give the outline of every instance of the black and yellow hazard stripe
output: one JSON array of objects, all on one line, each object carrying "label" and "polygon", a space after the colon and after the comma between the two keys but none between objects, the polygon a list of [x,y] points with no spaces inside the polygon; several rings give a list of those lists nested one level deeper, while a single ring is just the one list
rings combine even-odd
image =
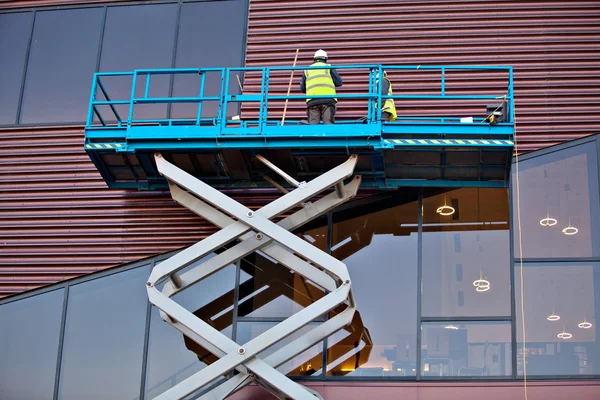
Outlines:
[{"label": "black and yellow hazard stripe", "polygon": [[84,147],[85,147],[86,150],[98,150],[111,149],[115,149],[119,148],[123,146],[123,144],[119,143],[86,143]]},{"label": "black and yellow hazard stripe", "polygon": [[474,146],[478,147],[489,146],[514,146],[514,142],[510,140],[486,139],[384,139],[384,143],[395,146]]}]

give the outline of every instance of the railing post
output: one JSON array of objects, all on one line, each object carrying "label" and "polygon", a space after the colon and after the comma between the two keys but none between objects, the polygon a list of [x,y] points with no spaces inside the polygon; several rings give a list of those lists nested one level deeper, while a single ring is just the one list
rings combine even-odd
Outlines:
[{"label": "railing post", "polygon": [[199,74],[201,75],[201,79],[199,93],[198,97],[202,98],[199,101],[197,115],[196,122],[196,126],[199,126],[202,112],[203,102],[204,92],[205,88],[206,72],[201,70],[199,70]]},{"label": "railing post", "polygon": [[98,78],[96,73],[94,73],[92,87],[90,97],[90,101],[88,109],[88,113],[86,123],[86,127],[88,127],[92,126],[93,120],[93,111],[94,103],[96,98],[97,82]]},{"label": "railing post", "polygon": [[146,84],[145,86],[144,97],[146,100],[148,97],[149,89],[150,85],[151,75],[150,73],[147,73]]},{"label": "railing post", "polygon": [[[268,102],[269,94],[270,76],[270,72],[271,72],[270,68],[267,68],[266,71],[265,93],[264,98],[264,106],[263,111],[264,115],[263,120],[263,124],[265,127],[268,123]],[[261,129],[262,131],[262,126]]]},{"label": "railing post", "polygon": [[134,112],[134,101],[136,89],[137,77],[137,70],[134,70],[133,73],[132,87],[130,101],[129,113],[128,115],[127,126],[129,127],[131,126]]},{"label": "railing post", "polygon": [[443,66],[441,69],[441,96],[445,96],[445,69]]},{"label": "railing post", "polygon": [[226,83],[228,76],[226,77],[228,69],[224,68],[221,71],[221,90],[220,95],[221,99],[219,102],[219,125],[222,130],[225,126],[227,121],[227,104],[226,100],[227,98],[227,94],[225,90]]},{"label": "railing post", "polygon": [[262,134],[263,122],[263,109],[265,93],[265,85],[266,81],[267,69],[263,67],[261,73],[261,87],[259,105],[259,128]]},{"label": "railing post", "polygon": [[227,124],[228,99],[229,93],[230,82],[231,76],[231,72],[229,68],[228,68],[224,70],[225,78],[225,86],[223,94],[223,111],[222,128],[226,128]]},{"label": "railing post", "polygon": [[373,121],[375,122],[379,122],[380,116],[382,112],[382,89],[383,83],[382,85],[383,75],[383,69],[381,65],[377,65],[377,73],[380,79],[376,80],[377,86],[376,91],[377,89],[377,108],[375,112],[374,111]]},{"label": "railing post", "polygon": [[510,121],[508,122],[514,123],[514,93],[513,82],[513,68],[509,66],[509,86],[508,91],[510,98],[509,106],[510,108]]},{"label": "railing post", "polygon": [[373,68],[369,68],[368,71],[368,94],[369,96],[367,100],[367,120],[371,122],[372,110],[372,97],[373,80],[374,72]]}]

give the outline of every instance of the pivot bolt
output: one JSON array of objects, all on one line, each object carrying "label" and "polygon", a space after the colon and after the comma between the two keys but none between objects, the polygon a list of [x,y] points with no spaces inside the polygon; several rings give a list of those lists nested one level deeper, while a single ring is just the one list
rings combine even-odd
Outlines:
[{"label": "pivot bolt", "polygon": [[238,350],[238,353],[241,355],[245,354],[245,349],[244,347],[240,347]]},{"label": "pivot bolt", "polygon": [[257,233],[255,237],[256,237],[257,240],[262,240],[263,236],[261,233]]},{"label": "pivot bolt", "polygon": [[255,212],[249,211],[247,213],[247,217],[251,218],[252,216],[253,218],[254,213]]}]

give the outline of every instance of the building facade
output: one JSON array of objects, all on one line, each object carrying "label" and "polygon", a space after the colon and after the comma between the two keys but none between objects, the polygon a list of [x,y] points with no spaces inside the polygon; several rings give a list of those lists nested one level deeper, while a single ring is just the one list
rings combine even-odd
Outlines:
[{"label": "building facade", "polygon": [[[212,234],[215,228],[173,202],[168,192],[109,190],[83,150],[83,127],[93,72],[141,68],[291,65],[297,48],[299,65],[307,65],[315,49],[326,48],[333,64],[368,63],[427,65],[512,65],[515,69],[517,139],[522,156],[514,160],[509,188],[409,188],[360,198],[303,228],[298,235],[347,263],[359,308],[353,324],[280,368],[328,398],[439,398],[441,393],[462,398],[522,396],[525,373],[530,394],[546,398],[576,393],[580,399],[600,396],[600,346],[596,323],[600,317],[600,136],[600,115],[597,103],[600,84],[600,11],[596,1],[496,2],[492,11],[486,2],[298,1],[225,0],[221,1],[31,1],[0,2],[0,50],[2,57],[0,107],[2,237],[4,242],[0,263],[0,321],[0,399],[153,398],[213,361],[165,323],[148,303],[144,285],[152,266],[173,252]],[[271,259],[256,253],[181,294],[179,301],[242,344],[324,295],[303,281],[288,278]],[[399,113],[462,116],[469,106],[420,102],[398,104]],[[428,94],[440,84],[421,72],[391,77],[397,91]],[[229,190],[225,192],[252,207],[259,207],[279,196],[273,189]],[[474,75],[447,77],[449,88],[457,93],[497,78]],[[165,79],[153,89],[166,96],[186,94],[187,82]],[[338,118],[354,118],[364,112],[362,103],[349,101],[338,106]],[[365,86],[359,74],[347,71],[343,90],[360,91]],[[151,115],[187,115],[185,106],[147,109]],[[245,91],[259,90],[260,78],[249,73],[241,82]],[[236,395],[240,398],[264,398],[260,388],[250,388]],[[273,77],[274,90],[286,93],[289,77]],[[291,102],[289,116],[302,116],[305,104]],[[455,214],[441,217],[435,210],[445,203],[455,208]],[[240,115],[251,117],[256,110],[243,105]],[[129,87],[116,85],[112,89],[126,97]],[[487,290],[478,291],[477,280],[488,281]],[[272,107],[283,114],[283,102]]]}]

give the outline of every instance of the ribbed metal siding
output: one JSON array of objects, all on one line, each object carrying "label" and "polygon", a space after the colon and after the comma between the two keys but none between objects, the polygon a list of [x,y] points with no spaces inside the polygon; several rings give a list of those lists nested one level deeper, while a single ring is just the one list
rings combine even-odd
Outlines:
[{"label": "ribbed metal siding", "polygon": [[[427,1],[410,1],[316,0],[302,2],[294,0],[250,0],[247,66],[291,65],[296,48],[300,48],[299,66],[310,64],[314,51],[320,47],[328,51],[332,64],[373,63],[409,65],[510,65],[514,66],[517,121],[517,131],[523,150],[533,150],[600,131],[600,3],[596,1]],[[433,93],[439,89],[439,77],[419,73],[407,77],[399,75],[392,79],[396,93]],[[448,108],[438,103],[413,102],[400,107],[400,113],[427,115],[444,114],[460,115],[461,110],[455,106]],[[494,82],[495,77],[464,75],[454,83],[447,81],[454,93],[485,87],[487,78]],[[347,118],[364,115],[363,107],[357,102],[345,101],[339,103],[338,116]],[[358,75],[346,72],[343,92],[354,92],[365,88]],[[286,93],[290,73],[272,79],[273,92]],[[300,101],[288,105],[288,118],[303,118],[304,106]],[[258,92],[260,79],[250,73],[246,78],[244,89],[249,92]],[[254,114],[254,108],[247,106],[243,109],[247,116]],[[280,105],[274,104],[273,115],[281,115]],[[297,93],[298,73],[291,91]],[[474,110],[466,107],[463,116]]]},{"label": "ribbed metal siding", "polygon": [[[214,232],[213,226],[175,203],[168,193],[109,190],[83,149],[83,131],[75,128],[47,129],[0,130],[0,296],[18,292],[186,246]],[[273,191],[261,192],[228,191],[236,198],[251,206],[260,206],[273,199]]]},{"label": "ribbed metal siding", "polygon": [[[498,1],[491,3],[479,1],[333,1],[313,0],[309,2],[251,0],[247,55],[247,66],[290,65],[296,48],[301,48],[299,66],[308,64],[315,49],[325,47],[334,63],[378,63],[416,65],[437,64],[514,65],[519,137],[527,150],[534,149],[600,131],[600,8],[597,1]],[[175,204],[167,193],[108,190],[82,148],[83,134],[80,128],[0,130],[0,296],[20,291],[188,245],[214,231],[211,226]],[[396,92],[434,92],[439,82],[424,74],[395,82]],[[352,117],[362,113],[360,104],[346,101],[340,104],[339,116]],[[346,73],[344,91],[355,91],[365,87],[359,76]],[[257,205],[270,201],[271,195],[254,192],[236,197]],[[410,104],[412,111],[422,110],[426,113],[459,112],[453,108],[424,108],[423,104]],[[256,92],[260,87],[258,79],[248,74],[243,90]],[[303,117],[304,105],[290,103],[287,117]],[[275,90],[285,93],[289,75],[274,78]],[[475,75],[466,80],[469,90],[486,84]],[[1,7],[25,2],[0,2]],[[458,91],[465,87],[464,81],[453,88]],[[49,0],[26,4],[47,5]],[[298,74],[292,90],[297,90]]]}]

